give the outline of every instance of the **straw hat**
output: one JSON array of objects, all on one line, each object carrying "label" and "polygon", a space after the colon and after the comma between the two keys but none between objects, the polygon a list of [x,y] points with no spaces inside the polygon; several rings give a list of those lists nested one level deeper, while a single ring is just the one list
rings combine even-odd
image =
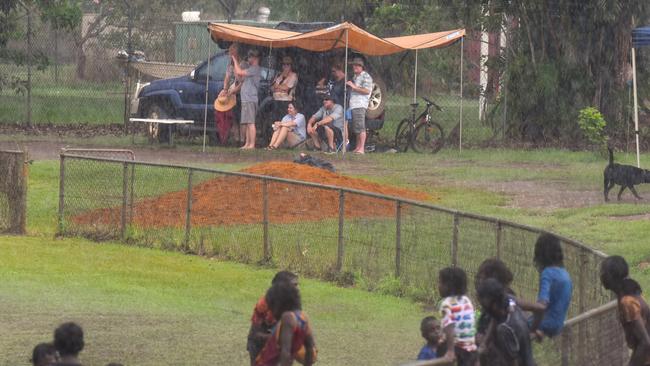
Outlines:
[{"label": "straw hat", "polygon": [[236,104],[236,97],[233,93],[233,95],[228,95],[224,93],[224,94],[220,95],[214,102],[214,106],[215,110],[221,112],[225,112],[230,110],[234,108]]}]

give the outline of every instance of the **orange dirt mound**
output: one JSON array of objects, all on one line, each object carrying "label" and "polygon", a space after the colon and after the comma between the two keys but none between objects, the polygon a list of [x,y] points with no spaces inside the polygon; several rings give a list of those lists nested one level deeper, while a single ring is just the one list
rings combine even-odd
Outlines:
[{"label": "orange dirt mound", "polygon": [[[192,226],[227,225],[259,223],[263,221],[263,184],[261,180],[232,176],[223,176],[202,182],[192,187],[192,205],[191,222]],[[291,184],[267,181],[269,222],[274,223],[289,223],[303,221],[317,221],[328,218],[337,218],[339,213],[339,192],[335,191]],[[243,170],[243,172],[317,183],[355,189],[420,201],[431,200],[430,196],[425,193],[383,185],[345,176],[305,165],[287,162],[270,162],[255,165]],[[137,226],[154,228],[167,227],[181,227],[185,226],[187,191],[177,191],[138,201],[134,204],[132,223]],[[354,194],[345,193],[345,217],[387,217],[395,214],[395,202]],[[119,224],[121,207],[113,207],[93,210],[74,217],[73,221],[78,224]]]}]

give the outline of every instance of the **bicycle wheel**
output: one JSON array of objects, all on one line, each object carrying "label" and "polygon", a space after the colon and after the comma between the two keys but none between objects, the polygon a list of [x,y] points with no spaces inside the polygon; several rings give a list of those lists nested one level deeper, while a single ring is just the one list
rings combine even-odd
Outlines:
[{"label": "bicycle wheel", "polygon": [[416,129],[414,133],[414,137],[411,142],[412,149],[416,152],[421,152],[428,151],[432,153],[438,152],[442,147],[444,143],[444,134],[441,126],[437,122],[421,123]]},{"label": "bicycle wheel", "polygon": [[401,152],[407,152],[409,145],[409,129],[410,119],[403,119],[399,124],[396,131],[395,140],[395,149]]}]

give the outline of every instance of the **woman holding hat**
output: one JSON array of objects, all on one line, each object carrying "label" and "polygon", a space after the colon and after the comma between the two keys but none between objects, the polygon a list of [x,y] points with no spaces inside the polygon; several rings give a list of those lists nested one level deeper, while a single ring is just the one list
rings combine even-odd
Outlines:
[{"label": "woman holding hat", "polygon": [[[214,113],[217,133],[219,141],[224,146],[228,140],[228,135],[233,123],[234,117],[233,110],[236,104],[236,94],[239,89],[241,80],[237,80],[234,74],[234,68],[231,60],[225,72],[223,88],[219,93],[214,103]],[[232,43],[227,50],[230,57],[235,59],[239,64],[239,47],[237,43]]]},{"label": "woman holding hat", "polygon": [[292,70],[292,58],[288,56],[284,56],[281,63],[282,67],[281,72],[277,75],[272,84],[271,87],[273,94],[273,110],[272,117],[274,121],[280,120],[284,115],[286,113],[289,102],[294,101],[295,88],[298,81],[298,75]]}]

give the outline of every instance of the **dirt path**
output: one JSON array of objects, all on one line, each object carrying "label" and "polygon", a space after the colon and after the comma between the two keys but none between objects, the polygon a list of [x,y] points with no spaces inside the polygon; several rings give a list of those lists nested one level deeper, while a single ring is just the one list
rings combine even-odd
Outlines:
[{"label": "dirt path", "polygon": [[[478,181],[470,182],[458,181],[451,184],[486,190],[504,195],[509,198],[507,207],[543,210],[547,212],[563,208],[577,208],[598,205],[603,202],[602,193],[595,183],[594,190],[573,190],[567,188],[568,183],[560,181],[541,182],[535,181],[518,181],[500,182]],[[179,164],[255,163],[274,160],[293,160],[297,152],[278,153],[270,154],[262,149],[252,152],[241,152],[237,150],[222,150],[205,153],[190,150],[186,147],[136,146],[130,148],[135,154],[137,160],[150,162]],[[61,149],[68,146],[65,142],[42,141],[21,142],[20,144],[8,141],[0,141],[0,149],[12,149],[23,148],[29,151],[30,158],[36,160],[47,160],[58,159]],[[381,167],[361,157],[355,157],[347,160],[333,162],[341,173],[352,175],[381,176],[384,172]],[[417,184],[450,184],[444,178],[416,171]],[[554,165],[527,163],[524,169],[558,169]],[[509,164],[505,163],[499,166],[522,169],[522,164],[518,163]],[[623,202],[635,202],[628,194],[624,196]],[[640,195],[645,190],[648,196],[647,189],[640,187]],[[87,145],[78,147],[94,148]]]}]

